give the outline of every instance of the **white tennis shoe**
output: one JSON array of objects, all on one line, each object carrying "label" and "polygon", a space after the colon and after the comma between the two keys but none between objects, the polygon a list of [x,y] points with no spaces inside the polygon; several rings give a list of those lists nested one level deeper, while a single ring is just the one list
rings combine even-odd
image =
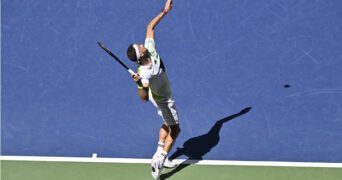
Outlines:
[{"label": "white tennis shoe", "polygon": [[152,176],[155,180],[159,180],[160,174],[163,168],[163,165],[167,156],[167,154],[162,154],[164,153],[153,156],[153,158],[151,162],[152,170]]},{"label": "white tennis shoe", "polygon": [[153,159],[152,160],[151,164],[152,168],[152,173],[151,171],[152,177],[156,180],[160,180],[159,175],[160,177],[161,168],[158,167],[158,162]]},{"label": "white tennis shoe", "polygon": [[176,164],[171,161],[170,161],[168,157],[166,157],[166,158],[163,165],[165,168],[175,168],[176,166]]}]

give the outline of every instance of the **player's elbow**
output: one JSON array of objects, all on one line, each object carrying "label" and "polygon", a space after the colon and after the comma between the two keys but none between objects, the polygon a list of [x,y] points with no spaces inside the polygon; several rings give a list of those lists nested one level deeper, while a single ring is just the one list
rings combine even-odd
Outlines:
[{"label": "player's elbow", "polygon": [[147,27],[147,31],[153,31],[154,29],[154,25],[153,24],[149,24]]},{"label": "player's elbow", "polygon": [[141,98],[144,103],[145,101],[145,103],[149,101],[149,97],[147,96]]}]

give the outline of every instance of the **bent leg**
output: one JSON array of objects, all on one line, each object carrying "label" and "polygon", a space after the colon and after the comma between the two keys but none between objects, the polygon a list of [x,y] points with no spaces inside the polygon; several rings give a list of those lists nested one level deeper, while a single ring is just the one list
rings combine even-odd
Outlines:
[{"label": "bent leg", "polygon": [[165,143],[165,141],[169,133],[169,127],[165,124],[167,123],[164,123],[161,128],[159,132],[159,142]]},{"label": "bent leg", "polygon": [[168,126],[169,130],[168,136],[166,138],[164,147],[164,151],[168,153],[169,153],[180,132],[181,131],[179,125],[180,124],[175,124],[177,125],[172,125]]}]

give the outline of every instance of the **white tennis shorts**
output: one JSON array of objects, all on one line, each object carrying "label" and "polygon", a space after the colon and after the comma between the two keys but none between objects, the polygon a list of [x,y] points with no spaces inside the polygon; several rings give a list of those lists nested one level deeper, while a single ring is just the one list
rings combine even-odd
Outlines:
[{"label": "white tennis shorts", "polygon": [[150,100],[157,109],[158,114],[163,118],[164,122],[168,125],[175,125],[179,124],[177,109],[173,97],[170,97],[169,99],[161,101],[155,101],[150,95]]}]

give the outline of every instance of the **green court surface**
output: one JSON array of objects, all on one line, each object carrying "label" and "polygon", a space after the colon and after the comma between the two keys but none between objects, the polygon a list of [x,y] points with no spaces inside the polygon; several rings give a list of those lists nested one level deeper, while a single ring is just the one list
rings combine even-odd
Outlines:
[{"label": "green court surface", "polygon": [[[1,180],[153,180],[150,173],[151,169],[150,164],[105,163],[91,163],[69,162],[44,162],[22,161],[1,161]],[[165,169],[161,176],[161,179],[180,180],[265,180],[342,180],[342,168],[322,168],[292,167],[275,167],[253,166],[234,166],[212,165],[180,165],[176,168],[172,169]]]}]

